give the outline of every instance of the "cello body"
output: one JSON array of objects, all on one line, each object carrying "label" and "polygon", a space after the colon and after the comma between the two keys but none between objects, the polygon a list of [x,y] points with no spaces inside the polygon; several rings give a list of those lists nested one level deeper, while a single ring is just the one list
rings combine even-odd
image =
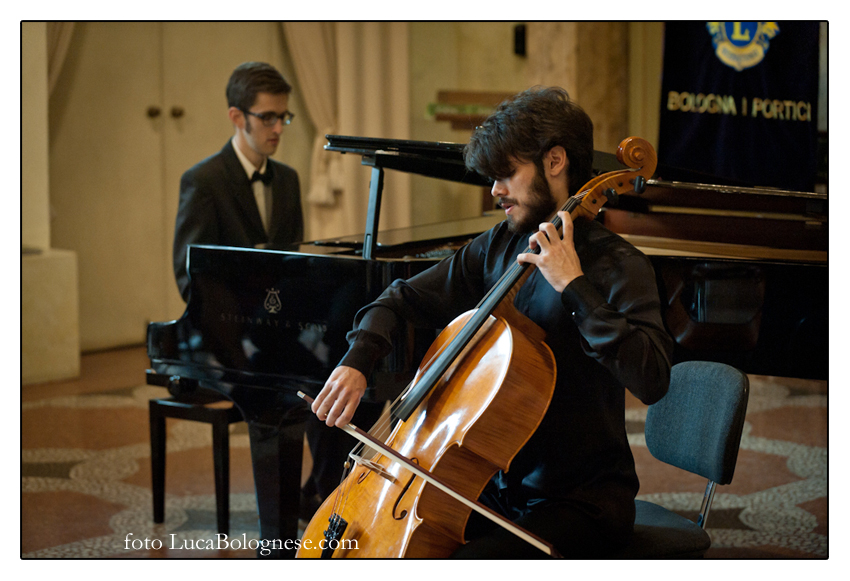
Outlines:
[{"label": "cello body", "polygon": [[[541,329],[513,309],[500,309],[490,316],[471,344],[458,357],[428,397],[407,420],[398,423],[386,443],[468,497],[476,499],[496,470],[509,470],[511,460],[536,430],[551,400],[555,383],[555,362]],[[464,542],[463,531],[472,510],[381,454],[371,460],[378,466],[356,464],[335,493],[327,499],[312,518],[301,539],[296,557],[321,557],[329,543],[323,532],[334,513],[348,522],[344,535],[333,548],[333,558],[448,557]],[[456,319],[434,340],[417,373],[415,382],[475,311],[469,311]]]}]

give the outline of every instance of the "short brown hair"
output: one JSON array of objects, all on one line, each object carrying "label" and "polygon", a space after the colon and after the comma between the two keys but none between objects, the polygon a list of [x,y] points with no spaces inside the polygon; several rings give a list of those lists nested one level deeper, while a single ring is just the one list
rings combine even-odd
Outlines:
[{"label": "short brown hair", "polygon": [[288,94],[292,91],[292,87],[274,67],[266,63],[256,62],[247,62],[238,66],[233,72],[227,84],[226,95],[229,107],[235,107],[246,112],[255,102],[258,93],[263,92],[274,94]]},{"label": "short brown hair", "polygon": [[580,106],[570,99],[568,93],[560,87],[533,87],[505,101],[476,129],[464,150],[464,158],[467,167],[486,177],[500,179],[511,176],[516,160],[533,162],[542,170],[543,156],[556,145],[564,147],[570,164],[568,178],[570,193],[575,194],[591,179],[593,152],[593,125],[589,117]]}]

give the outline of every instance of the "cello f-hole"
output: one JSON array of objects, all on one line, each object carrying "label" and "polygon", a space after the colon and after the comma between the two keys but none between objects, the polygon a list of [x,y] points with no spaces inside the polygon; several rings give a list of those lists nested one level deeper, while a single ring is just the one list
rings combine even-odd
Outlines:
[{"label": "cello f-hole", "polygon": [[[405,494],[412,484],[416,477],[414,473],[402,490],[394,504],[392,512],[393,518],[396,520],[402,520],[407,516],[408,512],[407,510],[402,510],[400,514],[398,512],[398,506]],[[411,461],[418,464],[418,460],[415,458],[411,458]]]}]

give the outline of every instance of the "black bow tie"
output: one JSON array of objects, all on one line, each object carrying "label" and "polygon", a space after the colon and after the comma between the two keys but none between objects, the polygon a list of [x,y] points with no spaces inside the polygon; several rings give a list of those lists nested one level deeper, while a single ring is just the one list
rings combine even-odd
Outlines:
[{"label": "black bow tie", "polygon": [[270,185],[272,182],[272,174],[271,167],[267,166],[266,173],[262,174],[257,171],[254,172],[251,179],[252,184],[257,181],[262,181],[264,185]]}]

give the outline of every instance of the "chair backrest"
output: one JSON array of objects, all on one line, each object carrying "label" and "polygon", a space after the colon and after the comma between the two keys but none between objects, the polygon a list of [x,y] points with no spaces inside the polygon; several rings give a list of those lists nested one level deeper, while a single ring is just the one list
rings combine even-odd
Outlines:
[{"label": "chair backrest", "polygon": [[646,444],[651,454],[661,461],[702,476],[718,484],[729,484],[734,474],[748,400],[749,384],[747,376],[733,367],[721,363],[698,361],[690,361],[673,365],[668,393],[659,401],[648,408],[645,427]]}]

